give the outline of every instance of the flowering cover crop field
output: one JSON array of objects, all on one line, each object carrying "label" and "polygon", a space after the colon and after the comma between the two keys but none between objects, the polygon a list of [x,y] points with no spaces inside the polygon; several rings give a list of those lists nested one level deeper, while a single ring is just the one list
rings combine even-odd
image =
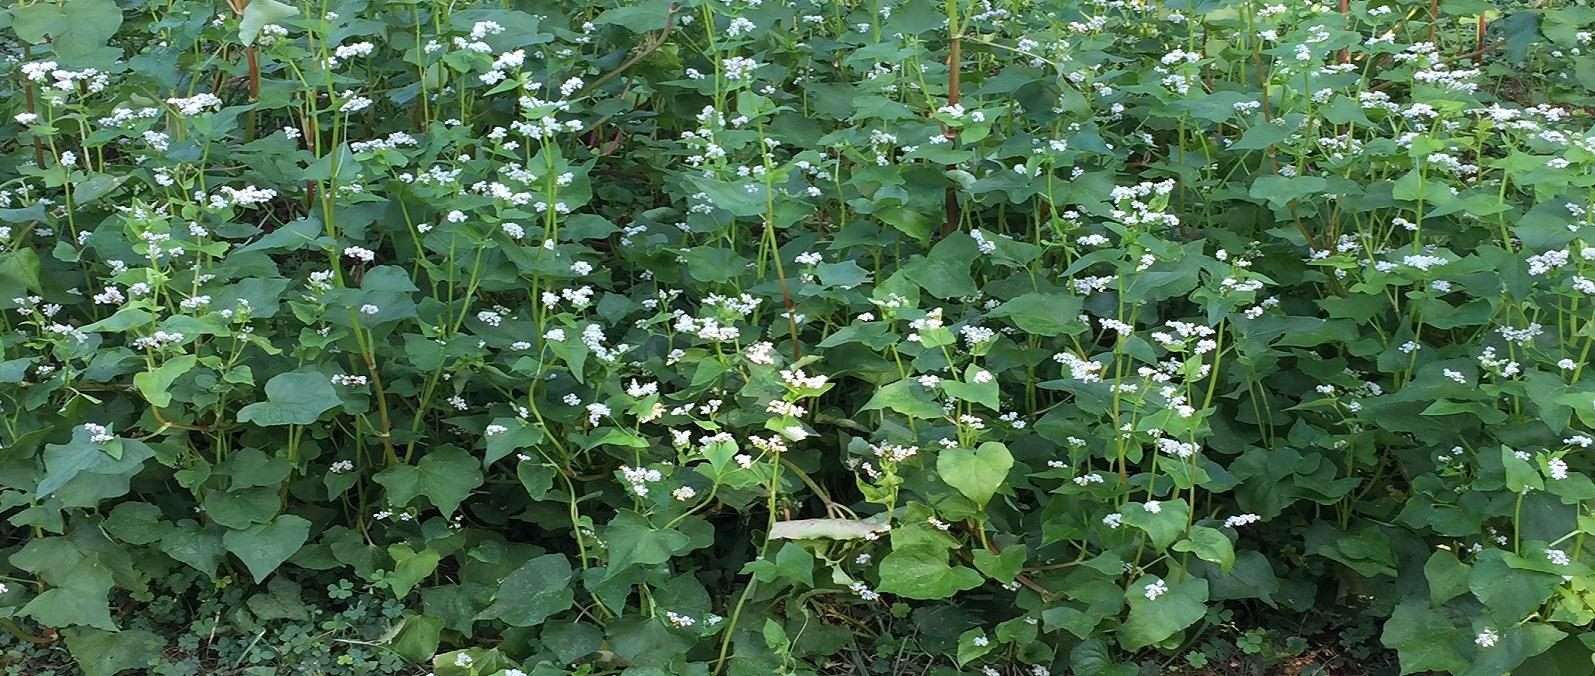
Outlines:
[{"label": "flowering cover crop field", "polygon": [[1255,0],[306,0],[11,0],[0,28],[0,669],[9,674],[730,674],[1595,674],[1595,373],[1586,374],[1595,337],[1595,6],[1562,0],[1341,0],[1336,4]]}]

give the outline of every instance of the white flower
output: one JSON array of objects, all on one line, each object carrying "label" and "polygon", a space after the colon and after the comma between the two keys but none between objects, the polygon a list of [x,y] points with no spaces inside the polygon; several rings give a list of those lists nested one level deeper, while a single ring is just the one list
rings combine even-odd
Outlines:
[{"label": "white flower", "polygon": [[1145,597],[1149,600],[1155,600],[1160,596],[1166,593],[1168,588],[1162,579],[1156,579],[1144,589]]},{"label": "white flower", "polygon": [[1488,648],[1496,645],[1500,637],[1492,630],[1486,629],[1479,632],[1475,639],[1475,643],[1481,647]]},{"label": "white flower", "polygon": [[751,32],[756,29],[756,25],[751,21],[743,17],[737,17],[731,21],[727,28],[726,33],[727,37],[737,37]]},{"label": "white flower", "polygon": [[1235,528],[1257,522],[1262,518],[1258,515],[1249,513],[1228,517],[1225,521],[1225,527]]},{"label": "white flower", "polygon": [[93,423],[86,423],[81,427],[90,434],[90,441],[97,444],[105,444],[116,440],[115,435],[111,434],[108,427]]},{"label": "white flower", "polygon": [[1568,474],[1568,466],[1566,462],[1559,458],[1548,460],[1547,465],[1548,474],[1552,480],[1563,480],[1567,478]]}]

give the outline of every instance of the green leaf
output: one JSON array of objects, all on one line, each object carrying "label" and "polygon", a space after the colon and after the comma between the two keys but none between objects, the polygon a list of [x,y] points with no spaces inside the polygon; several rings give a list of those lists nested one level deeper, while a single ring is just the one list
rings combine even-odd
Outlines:
[{"label": "green leaf", "polygon": [[93,442],[88,431],[80,426],[74,428],[71,441],[66,444],[49,444],[44,450],[45,473],[34,492],[40,498],[51,495],[81,475],[92,474],[129,479],[140,470],[144,462],[154,456],[153,450],[141,442],[129,439],[120,439],[104,444]]},{"label": "green leaf", "polygon": [[815,267],[815,274],[821,284],[827,287],[846,289],[851,289],[869,281],[870,273],[852,260],[845,260],[837,263],[821,263]]},{"label": "green leaf", "polygon": [[943,379],[939,384],[952,397],[961,401],[977,403],[994,412],[1000,412],[999,387],[994,375],[978,366],[972,365],[966,369],[963,380]]},{"label": "green leaf", "polygon": [[978,505],[983,507],[1001,487],[1014,463],[1013,458],[1006,446],[998,442],[985,442],[976,449],[949,448],[939,451],[937,459],[937,472],[944,482],[953,487]]},{"label": "green leaf", "polygon": [[468,453],[456,447],[449,446],[431,450],[415,465],[395,465],[377,474],[373,479],[386,488],[388,501],[395,506],[408,505],[417,495],[423,495],[446,516],[452,514],[471,491],[482,484],[484,479],[479,462]]},{"label": "green leaf", "polygon": [[676,530],[654,528],[644,516],[633,511],[620,511],[603,532],[609,555],[606,578],[611,577],[632,566],[649,566],[666,562],[676,553],[687,547],[690,542],[687,536]]},{"label": "green leaf", "polygon": [[92,629],[75,629],[62,632],[68,649],[85,676],[110,676],[134,669],[142,669],[148,667],[151,660],[160,657],[165,646],[165,640],[154,633],[140,629],[133,629],[117,632],[109,632]]},{"label": "green leaf", "polygon": [[498,619],[513,627],[530,627],[539,625],[548,618],[571,607],[575,601],[571,584],[573,570],[568,560],[563,554],[547,554],[529,560],[509,575],[500,585],[492,604],[477,616],[478,620]]},{"label": "green leaf", "polygon": [[226,550],[237,556],[249,570],[257,583],[262,581],[299,550],[308,539],[310,522],[296,515],[284,514],[267,523],[258,524],[246,530],[230,530],[221,538]]},{"label": "green leaf", "polygon": [[255,488],[238,491],[226,491],[211,489],[206,491],[204,504],[207,515],[216,523],[230,529],[241,530],[249,528],[254,525],[271,521],[280,512],[281,502],[280,492],[271,488]]},{"label": "green leaf", "polygon": [[122,23],[121,10],[113,0],[67,0],[62,3],[38,2],[12,9],[13,29],[25,42],[39,43],[49,36],[57,57],[75,63],[96,54],[118,30]]},{"label": "green leaf", "polygon": [[1179,582],[1162,582],[1168,589],[1154,599],[1148,599],[1146,589],[1159,581],[1156,577],[1144,577],[1130,586],[1126,593],[1131,610],[1119,630],[1120,644],[1124,649],[1134,651],[1168,639],[1205,616],[1208,597],[1208,582],[1202,579],[1188,578]]},{"label": "green leaf", "polygon": [[976,294],[978,289],[970,272],[971,265],[980,255],[977,245],[969,235],[960,232],[936,242],[928,255],[916,257],[903,267],[904,274],[927,292],[938,298],[949,299]]},{"label": "green leaf", "polygon": [[443,620],[432,616],[415,614],[407,611],[399,622],[388,634],[385,641],[388,647],[413,665],[427,662],[433,658],[441,642],[441,632],[444,625]]},{"label": "green leaf", "polygon": [[[22,248],[0,254],[0,290],[12,295],[5,298],[24,295],[29,291],[37,293],[42,291],[40,271],[40,261],[37,253],[32,248]],[[46,5],[49,3],[38,3],[29,7]]]},{"label": "green leaf", "polygon": [[897,547],[880,561],[880,583],[878,592],[895,594],[906,598],[926,600],[949,598],[961,591],[972,589],[981,585],[983,580],[980,574],[968,567],[948,565],[948,550],[932,545],[914,545],[905,547]]},{"label": "green leaf", "polygon": [[157,407],[165,407],[170,405],[172,396],[169,390],[177,378],[191,370],[197,364],[197,356],[185,354],[166,361],[153,370],[134,375],[134,384],[149,403]]},{"label": "green leaf", "polygon": [[484,465],[489,465],[520,449],[533,446],[541,442],[544,437],[542,429],[520,418],[496,418],[489,424],[507,428],[505,431],[485,436],[485,450]]},{"label": "green leaf", "polygon": [[860,409],[864,411],[886,409],[892,410],[912,418],[933,419],[942,418],[945,414],[941,405],[918,393],[925,390],[915,380],[903,379],[878,388],[868,401]]},{"label": "green leaf", "polygon": [[1127,503],[1121,510],[1124,524],[1138,528],[1146,532],[1153,544],[1159,548],[1167,547],[1184,531],[1189,520],[1189,506],[1182,500],[1156,502],[1156,510],[1149,509],[1147,505],[1152,503]]},{"label": "green leaf", "polygon": [[1014,544],[1003,548],[999,553],[993,553],[985,549],[976,549],[973,553],[973,562],[978,570],[988,576],[1004,584],[1011,584],[1021,570],[1026,559],[1027,551],[1025,546],[1021,544]]},{"label": "green leaf", "polygon": [[517,464],[516,469],[517,478],[532,500],[543,500],[552,488],[557,469],[551,466],[534,461],[525,461]]},{"label": "green leaf", "polygon": [[160,540],[159,549],[168,556],[206,574],[210,578],[215,579],[215,570],[225,556],[226,551],[221,536],[215,532],[215,526],[208,530],[199,528],[193,520],[185,520],[180,522]]},{"label": "green leaf", "polygon": [[1429,558],[1423,567],[1428,584],[1431,605],[1439,606],[1453,598],[1469,591],[1468,585],[1470,566],[1459,561],[1453,552],[1437,549]]},{"label": "green leaf", "polygon": [[[1498,632],[1500,637],[1494,646],[1478,647],[1464,676],[1493,676],[1516,673],[1518,667],[1530,658],[1545,652],[1566,636],[1565,632],[1545,623],[1536,622],[1511,626]],[[1586,659],[1585,668],[1590,666]]]},{"label": "green leaf", "polygon": [[1402,674],[1409,674],[1431,670],[1461,674],[1470,665],[1458,652],[1456,647],[1459,631],[1422,601],[1408,601],[1396,606],[1389,620],[1385,623],[1381,639],[1382,644],[1397,651]]},{"label": "green leaf", "polygon": [[268,401],[252,403],[239,410],[236,418],[241,422],[250,422],[262,426],[287,425],[307,425],[315,422],[321,414],[339,404],[340,400],[328,377],[320,373],[298,371],[279,374],[267,382],[264,390]]},{"label": "green leaf", "polygon": [[1231,540],[1221,531],[1203,526],[1193,526],[1187,534],[1187,538],[1172,545],[1174,551],[1194,553],[1203,560],[1219,564],[1226,573],[1234,566],[1235,554]]},{"label": "green leaf", "polygon": [[161,521],[161,510],[155,505],[142,502],[123,502],[114,508],[103,524],[106,531],[113,536],[127,543],[137,545],[145,545],[159,541],[171,528],[169,523]]},{"label": "green leaf", "polygon": [[985,631],[979,628],[972,628],[959,635],[956,662],[961,669],[970,662],[985,655],[998,647],[997,643],[986,636]]},{"label": "green leaf", "polygon": [[245,45],[252,45],[261,30],[264,26],[298,14],[297,8],[275,0],[249,0],[241,19],[238,34],[240,42]]},{"label": "green leaf", "polygon": [[1323,193],[1328,187],[1328,183],[1323,178],[1316,176],[1302,176],[1288,177],[1275,174],[1260,176],[1253,184],[1250,191],[1250,197],[1264,200],[1274,209],[1285,209],[1291,202],[1308,196]]},{"label": "green leaf", "polygon": [[60,574],[55,584],[35,597],[19,611],[42,625],[52,627],[89,627],[111,631],[119,630],[109,613],[108,596],[114,583],[111,570],[95,556],[83,556],[65,574]]},{"label": "green leaf", "polygon": [[1083,304],[1082,299],[1076,296],[1056,293],[1032,293],[1026,293],[1004,303],[989,313],[990,317],[1010,319],[1016,327],[1027,333],[1045,336],[1054,336],[1079,333],[1083,328],[1078,318]]},{"label": "green leaf", "polygon": [[616,25],[621,26],[634,33],[642,33],[662,29],[672,9],[673,0],[642,0],[637,2],[626,3],[619,7],[607,10],[592,20],[595,25]]},{"label": "green leaf", "polygon": [[804,547],[794,542],[784,542],[773,560],[759,559],[748,562],[744,567],[744,572],[752,573],[755,579],[766,583],[784,579],[800,582],[805,586],[810,587],[814,586],[813,577],[814,556]]},{"label": "green leaf", "polygon": [[408,543],[397,543],[388,547],[388,552],[395,562],[393,574],[388,578],[390,587],[398,599],[404,599],[415,585],[435,571],[442,556],[428,547],[417,553]]}]

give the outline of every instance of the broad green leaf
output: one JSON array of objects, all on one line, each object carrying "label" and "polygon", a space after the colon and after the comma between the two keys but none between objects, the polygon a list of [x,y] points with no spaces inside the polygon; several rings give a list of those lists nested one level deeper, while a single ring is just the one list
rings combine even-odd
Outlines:
[{"label": "broad green leaf", "polygon": [[80,559],[51,585],[18,611],[44,626],[55,627],[88,627],[116,632],[118,628],[109,611],[108,595],[114,583],[111,570],[95,556],[85,556]]},{"label": "broad green leaf", "polygon": [[172,525],[161,520],[162,512],[156,505],[142,502],[124,502],[115,507],[102,525],[109,534],[125,542],[136,545],[147,545],[158,541],[168,533]]},{"label": "broad green leaf", "polygon": [[976,549],[973,553],[973,561],[975,566],[979,571],[1004,584],[1011,584],[1018,575],[1025,563],[1027,551],[1025,546],[1020,543],[1001,548],[1000,553],[993,553],[985,549]]},{"label": "broad green leaf", "polygon": [[1385,623],[1381,639],[1382,644],[1397,651],[1402,674],[1410,674],[1431,670],[1461,674],[1470,665],[1458,651],[1460,631],[1421,601],[1408,601],[1396,606],[1391,616]]},{"label": "broad green leaf", "polygon": [[1424,571],[1428,584],[1431,605],[1441,606],[1451,599],[1469,591],[1468,585],[1470,566],[1459,561],[1454,553],[1446,550],[1436,550],[1425,563]]},{"label": "broad green leaf", "polygon": [[1275,209],[1285,209],[1291,202],[1308,196],[1323,193],[1329,185],[1323,178],[1316,176],[1298,176],[1290,177],[1274,174],[1260,176],[1253,184],[1249,193],[1252,197],[1264,200]]},{"label": "broad green leaf", "polygon": [[172,396],[169,390],[178,378],[192,369],[197,364],[197,356],[185,354],[168,360],[155,369],[134,375],[134,382],[140,392],[154,407],[165,407],[171,404]]},{"label": "broad green leaf", "polygon": [[396,598],[403,599],[415,585],[435,571],[442,556],[428,547],[417,553],[408,543],[397,543],[388,547],[388,554],[394,559],[395,565],[392,575],[388,578],[390,586]]},{"label": "broad green leaf", "polygon": [[279,513],[281,506],[281,498],[278,490],[271,488],[253,488],[239,491],[226,491],[211,489],[206,491],[204,504],[206,513],[212,521],[229,529],[240,530],[248,529],[254,525],[271,521]]},{"label": "broad green leaf", "polygon": [[984,630],[979,628],[974,628],[966,631],[959,636],[956,660],[960,668],[964,667],[970,662],[989,653],[997,648],[998,644],[987,636]]},{"label": "broad green leaf", "polygon": [[1171,549],[1175,551],[1192,553],[1204,560],[1219,564],[1226,573],[1234,566],[1235,556],[1233,545],[1228,537],[1221,531],[1203,526],[1194,526],[1189,531],[1186,539],[1176,542]]},{"label": "broad green leaf", "polygon": [[310,522],[296,515],[284,514],[267,523],[258,524],[246,530],[228,530],[222,538],[226,550],[234,554],[244,563],[257,583],[262,581],[299,550],[309,537]]},{"label": "broad green leaf", "polygon": [[814,556],[804,547],[794,542],[785,542],[777,552],[774,560],[760,559],[748,562],[744,567],[744,572],[752,573],[755,579],[766,583],[784,579],[802,583],[806,587],[814,586],[813,578]]},{"label": "broad green leaf", "polygon": [[1045,336],[1054,336],[1079,333],[1083,328],[1078,319],[1082,305],[1081,297],[1057,293],[1032,293],[1026,293],[1004,303],[988,314],[992,317],[1009,319],[1016,326],[1027,333]]},{"label": "broad green leaf", "polygon": [[982,508],[1001,487],[1014,463],[1013,458],[1006,446],[998,442],[985,442],[976,449],[948,448],[939,451],[936,465],[937,473],[945,483],[952,486]]},{"label": "broad green leaf", "polygon": [[937,242],[927,255],[916,257],[903,267],[904,273],[928,293],[939,298],[948,299],[972,295],[978,290],[970,271],[971,264],[979,255],[979,249],[971,236],[960,232]]},{"label": "broad green leaf", "polygon": [[441,642],[442,620],[428,615],[423,615],[406,612],[399,622],[386,636],[386,645],[396,653],[412,664],[426,663],[433,658]]},{"label": "broad green leaf", "polygon": [[24,41],[37,44],[49,37],[56,55],[66,61],[75,63],[94,56],[119,29],[123,20],[121,10],[113,0],[66,0],[62,3],[40,2],[16,7],[12,11],[13,29]]},{"label": "broad green leaf", "polygon": [[220,534],[216,532],[217,528],[203,529],[189,519],[180,522],[161,539],[159,546],[161,551],[170,557],[206,574],[214,580],[216,568],[224,558],[227,551]]},{"label": "broad green leaf", "polygon": [[932,400],[930,395],[921,393],[927,391],[915,381],[910,379],[903,379],[879,388],[860,409],[864,411],[886,409],[892,410],[912,418],[934,419],[943,417],[945,413],[941,406]]},{"label": "broad green leaf", "polygon": [[264,26],[298,14],[298,9],[290,5],[274,0],[249,0],[240,22],[238,35],[240,42],[246,45],[252,45],[261,30]]},{"label": "broad green leaf", "polygon": [[517,418],[496,418],[489,424],[490,428],[494,426],[502,427],[506,430],[486,435],[484,443],[486,449],[483,464],[488,466],[520,449],[533,446],[541,442],[544,437],[542,429],[523,419]]},{"label": "broad green leaf", "polygon": [[978,366],[971,365],[965,371],[963,380],[943,379],[940,385],[949,395],[958,400],[977,403],[994,412],[1000,412],[999,388],[995,375]]},{"label": "broad green leaf", "polygon": [[149,666],[151,660],[159,657],[166,646],[166,640],[152,632],[140,629],[132,629],[116,632],[101,631],[94,629],[74,629],[62,632],[71,655],[86,676],[110,676],[135,669],[143,669]]},{"label": "broad green leaf", "polygon": [[[1127,650],[1137,650],[1162,641],[1200,620],[1206,613],[1206,603],[1208,599],[1208,585],[1206,580],[1188,578],[1178,582],[1163,581],[1150,577],[1144,577],[1131,585],[1125,594],[1131,610],[1119,630],[1120,644]],[[1168,589],[1154,598],[1148,598],[1147,588],[1160,583]]]},{"label": "broad green leaf", "polygon": [[395,465],[377,474],[373,479],[386,488],[388,501],[396,506],[408,505],[417,495],[423,495],[445,515],[451,515],[471,491],[484,483],[480,462],[463,450],[450,446],[431,450],[415,465]]},{"label": "broad green leaf", "polygon": [[341,403],[337,393],[326,376],[315,372],[296,371],[280,374],[270,379],[265,386],[266,401],[249,404],[238,411],[237,418],[240,422],[250,422],[262,426],[287,425],[308,425],[315,422],[321,414]]},{"label": "broad green leaf", "polygon": [[929,545],[914,545],[906,547],[897,547],[880,561],[880,583],[878,591],[913,599],[929,600],[949,598],[960,592],[982,585],[982,577],[975,570],[962,566],[949,566],[947,550]]},{"label": "broad green leaf", "polygon": [[1499,629],[1499,640],[1495,645],[1487,647],[1477,646],[1468,669],[1460,673],[1466,676],[1491,676],[1518,673],[1517,668],[1527,660],[1548,650],[1568,634],[1548,624],[1535,622]]},{"label": "broad green leaf", "polygon": [[1182,500],[1158,501],[1143,503],[1128,503],[1121,509],[1124,524],[1146,531],[1153,545],[1160,548],[1169,546],[1186,528],[1189,518],[1189,506]]},{"label": "broad green leaf", "polygon": [[497,619],[515,627],[535,627],[554,614],[570,609],[574,601],[571,583],[573,571],[568,559],[563,554],[547,554],[529,560],[505,578],[499,587],[492,604],[478,615],[479,620]]},{"label": "broad green leaf", "polygon": [[607,577],[612,577],[630,566],[649,566],[663,563],[690,544],[687,536],[678,531],[653,527],[643,515],[628,510],[620,512],[609,524],[603,533],[609,555]]}]

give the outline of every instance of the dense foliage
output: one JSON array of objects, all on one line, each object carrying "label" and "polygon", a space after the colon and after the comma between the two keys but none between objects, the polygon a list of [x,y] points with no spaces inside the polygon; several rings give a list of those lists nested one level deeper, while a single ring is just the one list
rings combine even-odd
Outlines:
[{"label": "dense foliage", "polygon": [[1248,0],[521,0],[493,2],[31,0],[0,11],[0,323],[0,616],[10,673],[249,673],[624,674],[939,673],[1121,675],[1203,667],[1211,651],[1284,656],[1327,645],[1345,670],[1392,650],[1402,673],[1592,673],[1595,380],[1583,379],[1595,338],[1594,9],[1582,1],[1354,0],[1336,5]]}]

